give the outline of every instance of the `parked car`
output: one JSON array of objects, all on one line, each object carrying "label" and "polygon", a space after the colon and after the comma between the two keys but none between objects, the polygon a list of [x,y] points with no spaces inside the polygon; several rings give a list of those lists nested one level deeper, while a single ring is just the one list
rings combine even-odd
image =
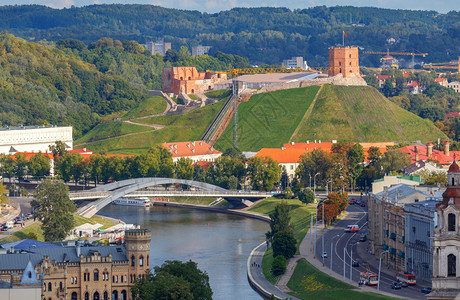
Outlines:
[{"label": "parked car", "polygon": [[352,267],[359,267],[359,261],[355,260],[352,262]]},{"label": "parked car", "polygon": [[360,205],[361,207],[365,207],[366,205],[366,203],[365,202],[361,202]]},{"label": "parked car", "polygon": [[8,227],[5,225],[1,227],[1,231],[8,231]]},{"label": "parked car", "polygon": [[22,218],[18,217],[17,216],[14,220],[14,224],[22,224],[23,222]]},{"label": "parked car", "polygon": [[393,282],[391,286],[391,288],[396,290],[397,289],[401,289],[402,286],[400,282]]},{"label": "parked car", "polygon": [[433,288],[423,288],[421,291],[422,293],[427,294],[431,293],[432,289]]},{"label": "parked car", "polygon": [[323,258],[327,258],[328,257],[327,252],[323,252],[321,256]]}]

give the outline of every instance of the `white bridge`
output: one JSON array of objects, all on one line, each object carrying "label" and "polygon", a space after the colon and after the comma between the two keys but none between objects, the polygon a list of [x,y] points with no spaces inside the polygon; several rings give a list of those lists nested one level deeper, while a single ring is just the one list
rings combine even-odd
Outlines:
[{"label": "white bridge", "polygon": [[[91,217],[104,207],[116,199],[125,196],[130,196],[134,197],[138,196],[161,197],[210,197],[223,198],[229,201],[241,203],[245,200],[256,200],[271,197],[273,194],[261,192],[232,191],[217,186],[201,182],[183,179],[163,178],[153,178],[146,178],[130,179],[112,183],[97,187],[87,191],[75,192],[69,194],[71,200],[88,200],[95,199],[97,200],[78,209],[77,213],[86,217]],[[181,184],[197,188],[197,191],[179,191],[157,190],[143,190],[148,187],[165,184]]]}]

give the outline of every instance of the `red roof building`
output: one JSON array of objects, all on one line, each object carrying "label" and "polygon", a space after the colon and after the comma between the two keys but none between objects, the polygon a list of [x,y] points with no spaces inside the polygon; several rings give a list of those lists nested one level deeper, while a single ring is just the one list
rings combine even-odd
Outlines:
[{"label": "red roof building", "polygon": [[445,116],[445,120],[447,120],[452,117],[452,118],[456,118],[458,117],[460,113],[458,112],[449,112],[451,113],[447,113]]},{"label": "red roof building", "polygon": [[203,141],[193,141],[189,142],[163,143],[162,146],[168,149],[168,151],[172,153],[172,158],[175,163],[181,158],[189,158],[193,160],[193,162],[200,161],[208,161],[213,162],[217,158],[222,155],[222,153]]},{"label": "red roof building", "polygon": [[450,165],[454,160],[454,155],[460,158],[460,151],[449,151],[449,142],[445,140],[444,147],[444,151],[433,149],[433,144],[430,142],[424,146],[418,145],[405,146],[400,149],[410,155],[411,159],[411,163],[414,163],[420,160],[424,160],[426,161],[431,160],[438,161],[440,165],[446,167]]}]

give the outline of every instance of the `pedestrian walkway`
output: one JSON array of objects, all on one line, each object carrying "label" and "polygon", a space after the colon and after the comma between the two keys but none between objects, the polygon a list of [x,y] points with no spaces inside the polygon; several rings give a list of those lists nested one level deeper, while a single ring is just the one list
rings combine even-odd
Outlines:
[{"label": "pedestrian walkway", "polygon": [[294,300],[298,299],[288,294],[287,294],[271,284],[265,277],[262,270],[262,259],[266,250],[266,242],[264,242],[255,248],[254,248],[249,257],[247,263],[247,269],[248,279],[251,285],[261,294],[265,297],[270,298],[272,294],[276,299],[290,299]]}]

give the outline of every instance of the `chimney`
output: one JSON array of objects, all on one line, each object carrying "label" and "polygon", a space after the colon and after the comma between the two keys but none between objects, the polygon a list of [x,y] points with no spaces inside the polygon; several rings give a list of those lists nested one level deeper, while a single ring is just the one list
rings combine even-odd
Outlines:
[{"label": "chimney", "polygon": [[292,141],[291,144],[292,145],[294,145],[296,143]]},{"label": "chimney", "polygon": [[281,150],[285,150],[285,149],[284,145],[282,148],[281,146]]},{"label": "chimney", "polygon": [[309,144],[309,140],[307,140],[306,143]]},{"label": "chimney", "polygon": [[195,141],[193,141],[191,142],[192,146],[195,146]]},{"label": "chimney", "polygon": [[190,148],[190,144],[188,143],[187,142],[187,147]]},{"label": "chimney", "polygon": [[448,140],[444,141],[444,154],[447,156],[451,156],[449,155],[450,153],[449,148],[450,144]]},{"label": "chimney", "polygon": [[419,155],[418,146],[415,146],[414,150],[415,154],[415,161],[419,161]]},{"label": "chimney", "polygon": [[430,142],[428,142],[427,145],[427,154],[428,158],[431,158],[432,156],[433,148],[433,144]]}]

